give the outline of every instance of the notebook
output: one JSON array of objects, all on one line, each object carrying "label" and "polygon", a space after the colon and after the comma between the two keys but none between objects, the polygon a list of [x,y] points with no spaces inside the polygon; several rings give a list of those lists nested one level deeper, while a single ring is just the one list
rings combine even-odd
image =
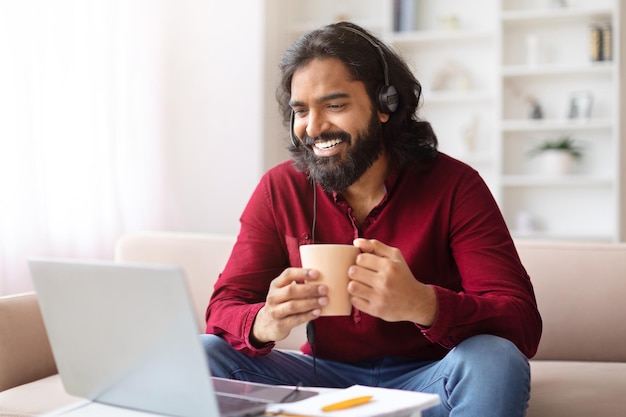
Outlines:
[{"label": "notebook", "polygon": [[[29,266],[46,328],[60,376],[68,393],[86,400],[83,406],[55,414],[64,416],[131,415],[131,411],[189,417],[223,416],[238,417],[262,414],[268,403],[279,402],[293,392],[293,388],[228,380],[211,377],[207,358],[197,333],[198,326],[183,271],[176,266],[61,259],[31,259]],[[233,410],[226,410],[222,404],[223,399],[239,403]],[[291,400],[301,399],[314,393],[300,390]]]}]

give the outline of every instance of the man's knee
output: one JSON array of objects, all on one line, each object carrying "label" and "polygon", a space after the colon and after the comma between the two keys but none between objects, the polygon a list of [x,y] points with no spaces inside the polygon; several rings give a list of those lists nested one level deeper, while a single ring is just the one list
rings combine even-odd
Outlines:
[{"label": "man's knee", "polygon": [[[438,391],[448,409],[458,409],[463,415],[500,416],[522,415],[528,402],[530,385],[530,373],[528,360],[514,344],[506,339],[491,335],[478,335],[465,340],[450,351],[440,363],[445,387]],[[434,408],[431,414],[426,411],[425,415],[437,415]]]},{"label": "man's knee", "polygon": [[492,377],[496,375],[500,375],[504,378],[510,378],[514,375],[521,379],[529,378],[529,365],[527,359],[515,345],[511,341],[497,336],[489,335],[479,335],[467,339],[461,343],[450,352],[452,359],[460,362],[470,368],[476,368],[482,370]]},{"label": "man's knee", "polygon": [[207,357],[209,368],[213,376],[228,378],[230,378],[233,367],[237,362],[237,357],[240,353],[235,350],[230,344],[220,337],[212,334],[201,334],[200,339]]},{"label": "man's knee", "polygon": [[505,358],[509,357],[513,359],[521,359],[525,360],[525,356],[521,352],[516,345],[507,339],[492,335],[484,334],[471,337],[465,340],[455,347],[452,352],[456,352],[464,356],[477,357],[478,359],[485,360],[493,356]]},{"label": "man's knee", "polygon": [[218,355],[225,350],[229,350],[230,346],[225,340],[218,336],[211,334],[201,334],[200,339],[206,353],[210,356]]},{"label": "man's knee", "polygon": [[229,358],[236,352],[232,346],[222,338],[218,336],[210,334],[201,334],[200,339],[206,354],[212,364],[225,358]]}]

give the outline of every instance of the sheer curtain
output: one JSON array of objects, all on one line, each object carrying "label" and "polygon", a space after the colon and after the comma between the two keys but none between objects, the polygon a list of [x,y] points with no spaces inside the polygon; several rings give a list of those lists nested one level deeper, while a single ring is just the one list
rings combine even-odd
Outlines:
[{"label": "sheer curtain", "polygon": [[115,240],[127,230],[157,228],[162,224],[163,214],[159,209],[161,201],[163,120],[162,111],[163,34],[162,9],[156,0],[0,0],[0,295],[25,291],[32,289],[26,261],[31,256],[54,256],[111,259]]}]

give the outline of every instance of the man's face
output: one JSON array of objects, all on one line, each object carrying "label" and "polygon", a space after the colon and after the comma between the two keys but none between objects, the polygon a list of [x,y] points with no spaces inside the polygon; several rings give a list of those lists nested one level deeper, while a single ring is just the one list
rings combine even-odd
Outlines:
[{"label": "man's face", "polygon": [[315,59],[295,72],[292,78],[290,104],[295,113],[294,124],[294,133],[304,144],[294,154],[294,158],[300,166],[305,166],[311,178],[328,191],[342,192],[359,178],[380,156],[383,150],[382,141],[381,122],[388,121],[388,115],[376,112],[362,82],[352,80],[349,73],[343,63],[336,59]]}]

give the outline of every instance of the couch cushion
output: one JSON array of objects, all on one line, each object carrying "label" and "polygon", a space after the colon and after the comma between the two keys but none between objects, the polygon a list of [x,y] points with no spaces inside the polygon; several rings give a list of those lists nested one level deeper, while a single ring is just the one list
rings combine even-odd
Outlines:
[{"label": "couch cushion", "polygon": [[216,281],[227,261],[236,239],[235,235],[189,233],[145,232],[128,233],[118,240],[115,250],[115,260],[122,262],[139,262],[169,264],[177,265],[183,269],[186,275],[190,289],[199,325],[199,332],[205,332],[205,312]]},{"label": "couch cushion", "polygon": [[613,417],[623,417],[626,413],[626,363],[552,361],[532,360],[531,365],[531,397],[527,417],[588,417],[592,416]]},{"label": "couch cushion", "polygon": [[24,417],[39,416],[53,410],[71,405],[85,400],[72,396],[66,393],[59,375],[57,374],[51,376],[7,390],[0,392],[0,415],[3,417]]},{"label": "couch cushion", "polygon": [[538,305],[543,321],[543,333],[535,359],[552,360],[622,362],[626,362],[626,304],[623,300],[624,277],[626,277],[626,243],[537,242],[519,240],[516,243],[521,259],[531,278],[537,298]]}]

